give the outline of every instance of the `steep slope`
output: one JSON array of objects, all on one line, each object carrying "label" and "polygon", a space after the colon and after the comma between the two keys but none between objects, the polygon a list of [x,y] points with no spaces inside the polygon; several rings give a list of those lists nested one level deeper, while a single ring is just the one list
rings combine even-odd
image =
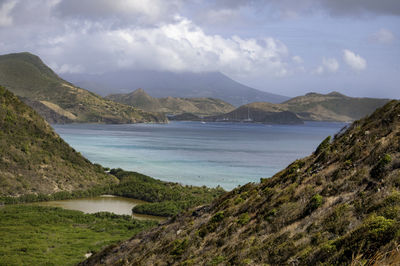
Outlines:
[{"label": "steep slope", "polygon": [[22,102],[13,94],[0,86],[0,196],[15,196],[30,193],[50,193],[63,190],[69,191],[77,189],[84,189],[97,184],[108,184],[116,181],[115,177],[112,178],[104,173],[102,167],[94,165],[74,150],[58,136],[44,120],[33,110]]},{"label": "steep slope", "polygon": [[[249,183],[226,194],[215,201],[209,206],[203,206],[172,219],[159,227],[115,246],[110,246],[83,263],[83,265],[113,264],[126,265],[201,265],[205,264],[238,265],[246,264],[257,265],[265,264],[272,265],[340,265],[372,263],[379,265],[392,262],[399,257],[398,244],[400,240],[400,101],[391,101],[368,117],[353,123],[349,128],[338,133],[332,143],[329,137],[322,142],[313,154],[303,159],[296,161],[270,179],[262,179],[260,184]],[[386,251],[392,251],[392,257],[388,257]]]},{"label": "steep slope", "polygon": [[220,99],[236,106],[242,105],[250,102],[263,101],[275,103],[279,103],[289,99],[289,97],[270,93],[254,89],[237,82],[219,72],[205,72],[201,73],[183,72],[179,73],[156,71],[133,71],[124,71],[104,73],[100,75],[74,74],[64,74],[65,78],[82,87],[88,89],[101,95],[106,95],[118,93],[128,93],[134,88],[146,88],[146,91],[153,97],[163,97],[200,98],[213,98]]},{"label": "steep slope", "polygon": [[17,95],[26,99],[29,104],[45,117],[55,117],[49,114],[49,109],[61,116],[55,121],[50,122],[63,122],[67,121],[80,122],[121,123],[150,122],[165,122],[166,118],[162,115],[149,113],[121,104],[106,100],[95,94],[80,88],[76,87],[72,84],[67,82],[59,77],[36,56],[28,53],[19,53],[0,56],[0,85],[2,85]]},{"label": "steep slope", "polygon": [[232,111],[235,107],[221,100],[210,98],[176,98],[172,97],[160,98],[155,98],[150,96],[142,89],[138,89],[133,92],[128,94],[115,94],[107,96],[106,98],[114,101],[125,104],[151,112],[158,112],[168,114],[174,114],[191,113],[198,116],[213,115],[225,113]]}]

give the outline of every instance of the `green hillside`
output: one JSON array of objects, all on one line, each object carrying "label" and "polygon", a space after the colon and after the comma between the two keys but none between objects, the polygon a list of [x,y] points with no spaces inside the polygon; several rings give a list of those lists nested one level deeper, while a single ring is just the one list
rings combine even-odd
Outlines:
[{"label": "green hillside", "polygon": [[133,92],[128,94],[115,94],[107,96],[106,98],[114,101],[132,106],[146,111],[177,115],[185,113],[190,113],[199,116],[203,116],[221,114],[229,112],[236,108],[232,105],[219,99],[209,98],[180,98],[176,97],[156,98],[150,96],[142,89],[138,89]]},{"label": "green hillside", "polygon": [[304,96],[295,97],[279,105],[281,108],[296,113],[302,120],[325,121],[354,121],[372,113],[373,111],[387,103],[390,99],[364,98],[349,97],[336,92],[333,92],[328,94],[309,93]]},{"label": "green hillside", "polygon": [[261,265],[398,265],[400,257],[399,247],[400,237],[400,101],[391,101],[368,117],[355,122],[346,129],[336,135],[332,141],[330,137],[326,138],[311,156],[296,161],[271,178],[261,180],[259,184],[250,183],[221,196],[210,205],[199,207],[189,212],[182,214],[159,227],[136,236],[118,245],[107,248],[81,264],[84,265]]},{"label": "green hillside", "polygon": [[[27,99],[31,105],[45,118],[51,117],[55,118],[50,122],[63,122],[67,121],[78,122],[119,123],[154,122],[166,122],[165,115],[150,113],[125,105],[106,100],[95,94],[83,89],[77,87],[59,77],[36,56],[29,53],[15,53],[0,56],[0,84],[19,96]],[[53,113],[56,113],[59,117],[56,119]],[[36,106],[40,106],[40,108],[35,108]]]},{"label": "green hillside", "polygon": [[[276,108],[275,104],[265,103],[254,103],[250,104],[244,105],[228,113],[220,115],[206,117],[202,120],[206,121],[217,122],[241,122],[254,123],[277,124],[303,124],[304,122],[293,112],[282,109]],[[271,105],[274,108],[270,108]]]},{"label": "green hillside", "polygon": [[[276,104],[265,102],[255,102],[241,106],[230,112],[214,116],[206,117],[204,121],[253,122],[279,124],[293,124],[304,123],[301,121],[339,121],[343,122],[354,121],[372,113],[375,109],[381,107],[390,100],[388,99],[366,98],[355,98],[346,96],[336,92],[333,92],[325,95],[314,93],[309,93],[303,96],[293,98],[281,104]],[[197,118],[192,120],[198,120]]]},{"label": "green hillside", "polygon": [[116,182],[116,178],[105,174],[102,167],[94,165],[78,153],[62,140],[40,116],[33,110],[22,102],[14,95],[10,92],[2,87],[0,87],[0,196],[15,196],[30,193],[51,193],[63,190],[68,191],[79,189],[85,189],[98,184],[106,184]]}]

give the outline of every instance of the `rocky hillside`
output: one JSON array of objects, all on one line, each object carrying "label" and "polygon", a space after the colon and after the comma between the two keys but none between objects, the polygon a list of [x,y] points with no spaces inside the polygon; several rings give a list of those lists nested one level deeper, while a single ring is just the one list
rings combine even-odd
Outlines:
[{"label": "rocky hillside", "polygon": [[167,122],[165,115],[150,113],[125,105],[106,100],[95,94],[83,89],[79,88],[57,76],[51,69],[42,62],[40,58],[29,53],[18,53],[0,56],[0,84],[19,96],[24,98],[28,104],[32,106],[40,114],[46,118],[51,118],[47,121],[54,123],[77,122],[116,123],[157,122]]},{"label": "rocky hillside", "polygon": [[110,246],[81,264],[86,265],[231,265],[321,265],[365,265],[368,261],[372,264],[381,265],[395,264],[400,257],[398,252],[400,237],[400,101],[391,101],[370,116],[356,122],[336,135],[333,140],[326,138],[311,156],[294,162],[285,169],[268,179],[262,179],[260,184],[251,183],[236,189],[224,195],[208,206],[203,206],[176,217],[157,228],[134,237],[118,245]]},{"label": "rocky hillside", "polygon": [[63,141],[41,117],[32,109],[21,101],[9,91],[0,86],[0,196],[15,196],[30,193],[50,193],[60,191],[69,191],[79,189],[85,189],[97,184],[106,184],[115,182],[116,178],[105,174],[101,166],[92,164]]},{"label": "rocky hillside", "polygon": [[150,112],[160,112],[160,113],[177,115],[185,113],[190,113],[199,116],[205,116],[221,114],[229,112],[235,109],[234,106],[224,101],[212,98],[177,98],[173,97],[159,98],[150,97],[143,89],[138,89],[133,92],[128,94],[115,94],[107,96],[106,98],[111,100],[138,108]]}]

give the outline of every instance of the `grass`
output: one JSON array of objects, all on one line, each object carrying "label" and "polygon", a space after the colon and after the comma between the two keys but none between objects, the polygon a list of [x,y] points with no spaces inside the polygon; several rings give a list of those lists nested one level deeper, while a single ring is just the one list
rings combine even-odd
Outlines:
[{"label": "grass", "polygon": [[73,265],[85,259],[85,253],[92,253],[100,250],[106,246],[129,238],[141,231],[156,225],[158,222],[150,221],[141,221],[135,220],[128,216],[115,215],[108,213],[86,214],[78,211],[66,210],[59,208],[24,205],[12,205],[0,207],[0,265]]}]

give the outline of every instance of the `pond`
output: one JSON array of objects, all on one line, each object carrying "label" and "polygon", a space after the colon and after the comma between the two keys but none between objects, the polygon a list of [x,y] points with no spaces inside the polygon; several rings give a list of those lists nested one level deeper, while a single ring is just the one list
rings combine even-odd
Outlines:
[{"label": "pond", "polygon": [[108,212],[121,215],[132,215],[134,219],[145,220],[153,220],[162,221],[167,218],[157,216],[137,214],[132,214],[132,209],[134,206],[142,204],[147,202],[130,198],[114,196],[110,195],[101,195],[103,196],[85,198],[64,200],[42,202],[34,203],[34,204],[42,206],[60,207],[65,209],[81,211],[85,213]]}]

